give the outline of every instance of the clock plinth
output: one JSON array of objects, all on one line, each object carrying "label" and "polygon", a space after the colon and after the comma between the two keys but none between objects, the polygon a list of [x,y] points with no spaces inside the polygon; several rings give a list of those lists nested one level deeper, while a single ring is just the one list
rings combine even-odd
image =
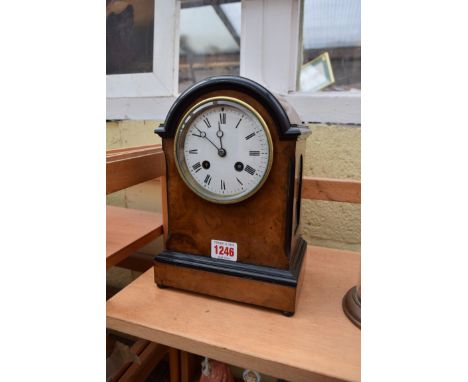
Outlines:
[{"label": "clock plinth", "polygon": [[[302,166],[308,128],[300,125],[297,115],[286,105],[286,110],[273,95],[255,82],[243,78],[226,76],[211,78],[195,85],[180,96],[169,112],[165,124],[155,131],[163,138],[163,149],[166,159],[168,230],[165,251],[154,258],[155,283],[161,286],[167,286],[293,313],[301,279],[301,272],[306,245],[300,234]],[[226,259],[213,256],[212,241],[226,242],[237,248]],[[218,154],[222,144],[225,155]],[[236,179],[243,187],[236,188]],[[215,125],[218,114],[220,123]],[[184,138],[190,133],[190,139]]]},{"label": "clock plinth", "polygon": [[208,295],[251,304],[278,310],[292,315],[295,311],[296,300],[300,290],[306,250],[306,242],[302,240],[295,257],[296,261],[290,270],[281,270],[269,267],[227,261],[207,257],[168,251],[164,251],[155,258],[154,276],[156,284],[160,287],[172,287]]}]

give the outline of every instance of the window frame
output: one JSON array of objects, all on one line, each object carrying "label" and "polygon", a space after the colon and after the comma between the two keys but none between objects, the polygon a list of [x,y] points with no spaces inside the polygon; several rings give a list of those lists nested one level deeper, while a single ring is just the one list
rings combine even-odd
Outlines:
[{"label": "window frame", "polygon": [[178,22],[180,9],[180,1],[154,0],[154,24],[153,47],[153,72],[145,73],[118,74],[106,75],[106,96],[109,104],[109,99],[120,98],[124,97],[129,98],[133,98],[157,96],[173,96],[177,94],[177,88],[178,72],[173,68],[178,68],[178,54],[179,52],[177,43],[179,34]]},{"label": "window frame", "polygon": [[[284,96],[296,110],[303,121],[310,123],[328,123],[361,125],[361,91],[338,91],[306,93],[297,91],[302,53],[302,22],[303,0],[284,0],[280,1],[260,0],[242,0],[241,29],[240,75],[250,78],[260,83],[273,92]],[[107,95],[106,119],[164,120],[169,109],[178,94],[179,32],[180,0],[163,3],[167,8],[165,14],[172,17],[170,22],[163,22],[166,28],[165,45],[170,52],[172,60],[166,60],[166,74],[165,81],[158,77],[164,85],[165,92],[151,92],[151,89],[144,89],[128,84],[120,91],[114,88],[111,96]],[[155,0],[155,17],[157,13],[156,3],[161,4],[162,0]],[[141,81],[134,75],[130,75],[135,82]],[[158,23],[155,18],[155,35]],[[162,55],[155,55],[155,61]],[[280,17],[282,22],[276,22]],[[169,61],[173,66],[169,68]]]}]

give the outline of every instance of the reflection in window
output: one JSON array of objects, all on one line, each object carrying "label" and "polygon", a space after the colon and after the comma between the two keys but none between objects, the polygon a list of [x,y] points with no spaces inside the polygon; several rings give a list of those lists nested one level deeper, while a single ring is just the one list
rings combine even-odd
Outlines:
[{"label": "reflection in window", "polygon": [[326,90],[346,90],[361,89],[361,59],[360,0],[304,0],[303,33],[303,64],[301,74],[301,90],[305,91]]},{"label": "reflection in window", "polygon": [[123,74],[134,73],[153,72],[153,51],[154,19],[154,0],[106,0],[106,74]]},{"label": "reflection in window", "polygon": [[179,69],[179,92],[183,91],[193,84],[205,78],[217,75],[239,75],[240,51],[241,7],[240,1],[215,1],[206,1],[202,3],[210,5],[197,6],[193,4],[198,2],[182,2],[180,18],[180,46]]}]

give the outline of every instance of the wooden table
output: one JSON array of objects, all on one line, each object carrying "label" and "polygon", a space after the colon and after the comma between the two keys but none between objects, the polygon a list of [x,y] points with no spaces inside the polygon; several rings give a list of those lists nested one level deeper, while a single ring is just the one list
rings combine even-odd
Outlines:
[{"label": "wooden table", "polygon": [[111,206],[107,206],[106,217],[106,270],[118,263],[143,246],[149,243],[158,237],[163,234],[163,226],[161,214],[157,213]]},{"label": "wooden table", "polygon": [[360,380],[360,331],[344,315],[341,305],[342,298],[348,289],[357,283],[360,261],[358,253],[311,246],[307,249],[305,278],[296,313],[293,317],[286,317],[277,312],[255,307],[170,289],[159,289],[154,284],[153,271],[149,270],[107,302],[107,326],[112,329],[193,353],[205,356],[244,368],[252,368],[262,373],[291,381],[305,381]]}]

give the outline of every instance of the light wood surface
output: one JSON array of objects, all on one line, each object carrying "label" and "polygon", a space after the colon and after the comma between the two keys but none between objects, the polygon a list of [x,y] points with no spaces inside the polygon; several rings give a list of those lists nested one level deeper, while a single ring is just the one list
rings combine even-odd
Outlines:
[{"label": "light wood surface", "polygon": [[106,152],[106,194],[108,194],[161,176],[165,174],[165,166],[164,155],[160,145],[152,145],[150,146],[133,147],[126,149],[121,149],[111,150]]},{"label": "light wood surface", "polygon": [[262,373],[291,381],[307,381],[360,380],[360,331],[344,315],[341,305],[342,299],[348,289],[357,283],[359,272],[359,253],[312,246],[308,248],[303,287],[299,296],[296,313],[293,317],[285,317],[277,312],[251,306],[170,289],[159,289],[154,284],[153,271],[149,270],[107,302],[107,327],[113,329],[186,351],[205,356],[244,368],[252,368]]},{"label": "light wood surface", "polygon": [[106,230],[106,269],[118,263],[140,248],[163,234],[162,216],[158,213],[129,209],[112,206],[106,206],[106,219],[107,223]]},{"label": "light wood surface", "polygon": [[122,159],[130,158],[144,154],[148,154],[161,151],[161,144],[153,144],[151,145],[135,146],[123,148],[112,149],[106,151],[106,161],[110,161]]},{"label": "light wood surface", "polygon": [[361,182],[356,180],[336,179],[319,178],[311,177],[303,177],[302,194],[302,199],[309,199],[331,201],[355,203],[361,204]]}]

